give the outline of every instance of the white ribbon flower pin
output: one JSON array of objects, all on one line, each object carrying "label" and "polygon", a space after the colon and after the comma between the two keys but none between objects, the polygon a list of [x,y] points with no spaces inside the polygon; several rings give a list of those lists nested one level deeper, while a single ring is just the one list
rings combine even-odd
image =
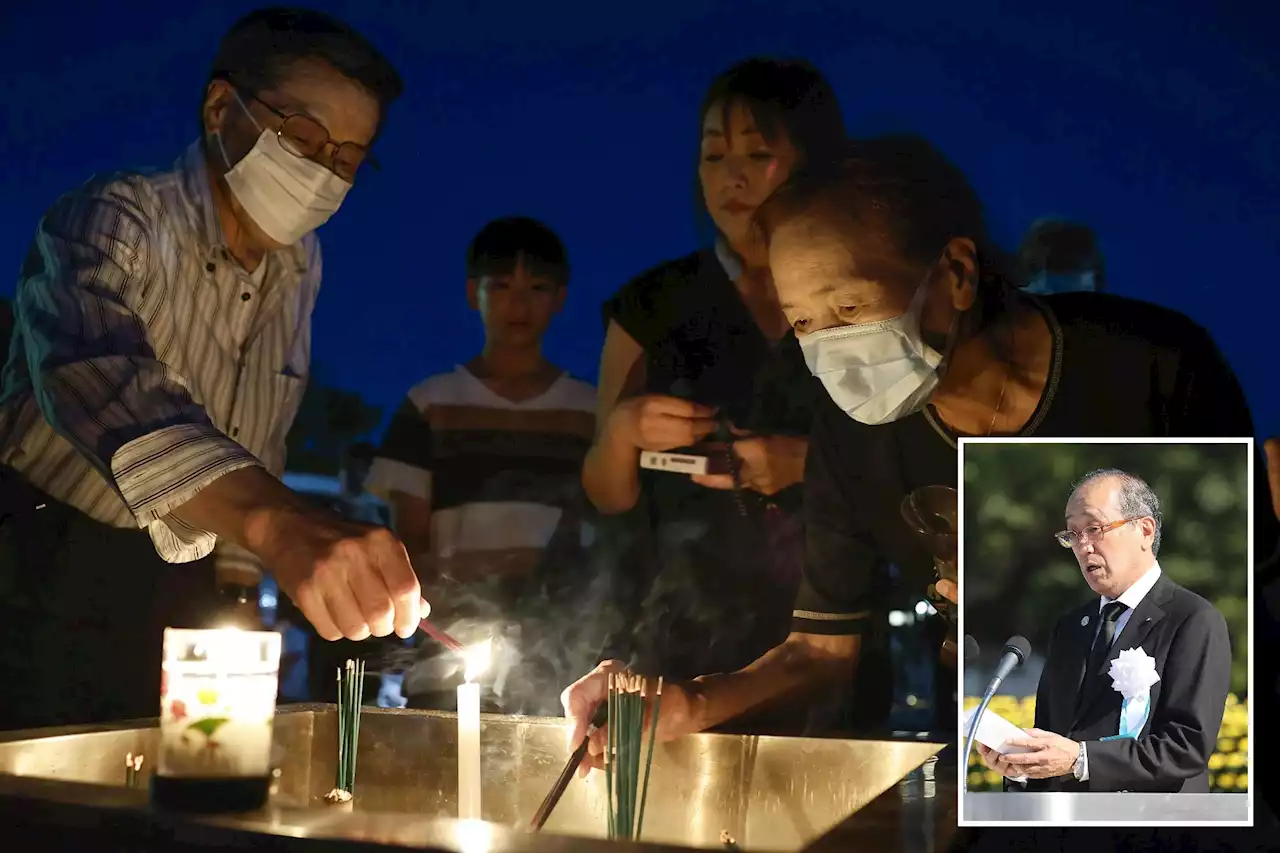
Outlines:
[{"label": "white ribbon flower pin", "polygon": [[1111,662],[1109,673],[1115,690],[1121,694],[1124,700],[1122,708],[1118,737],[1136,738],[1143,727],[1150,712],[1150,688],[1161,679],[1156,669],[1155,660],[1139,647],[1122,651],[1116,659]]}]

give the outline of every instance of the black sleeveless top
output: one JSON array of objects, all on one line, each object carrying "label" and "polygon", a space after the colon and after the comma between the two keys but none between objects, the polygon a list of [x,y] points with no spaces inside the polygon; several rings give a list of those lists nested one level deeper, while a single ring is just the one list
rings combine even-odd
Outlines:
[{"label": "black sleeveless top", "polygon": [[[630,630],[636,666],[676,679],[742,668],[786,637],[803,563],[802,503],[803,487],[800,483],[768,498],[748,489],[735,493],[701,487],[686,476],[641,470],[641,500],[633,514],[634,523],[645,530],[644,584],[637,589],[641,603]],[[647,379],[645,392],[675,396],[720,408],[720,415],[740,429],[765,434],[808,437],[818,385],[808,372],[796,338],[791,332],[774,345],[763,335],[714,251],[708,249],[651,269],[628,284],[604,305],[604,322],[614,321],[644,348]]]}]

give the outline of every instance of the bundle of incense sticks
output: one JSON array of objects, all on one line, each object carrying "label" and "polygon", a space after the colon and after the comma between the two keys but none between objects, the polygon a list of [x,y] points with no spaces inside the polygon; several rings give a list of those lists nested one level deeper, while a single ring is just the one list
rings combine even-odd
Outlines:
[{"label": "bundle of incense sticks", "polygon": [[354,796],[357,752],[362,707],[365,666],[363,661],[348,660],[343,668],[338,668],[338,727],[339,745],[336,789]]},{"label": "bundle of incense sticks", "polygon": [[[638,840],[641,836],[661,701],[662,679],[658,680],[656,692],[651,693],[647,679],[627,673],[609,675],[607,702],[608,745],[605,751],[605,765],[607,801],[608,838],[619,840]],[[645,704],[651,695],[653,700],[649,740],[642,784],[640,774],[643,745]]]}]

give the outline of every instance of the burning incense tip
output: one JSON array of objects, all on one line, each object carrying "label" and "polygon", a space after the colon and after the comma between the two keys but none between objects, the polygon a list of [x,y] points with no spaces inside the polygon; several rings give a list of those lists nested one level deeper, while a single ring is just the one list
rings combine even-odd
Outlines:
[{"label": "burning incense tip", "polygon": [[135,755],[131,752],[126,755],[125,762],[125,781],[126,787],[133,788],[137,787],[140,773],[144,758],[141,754]]}]

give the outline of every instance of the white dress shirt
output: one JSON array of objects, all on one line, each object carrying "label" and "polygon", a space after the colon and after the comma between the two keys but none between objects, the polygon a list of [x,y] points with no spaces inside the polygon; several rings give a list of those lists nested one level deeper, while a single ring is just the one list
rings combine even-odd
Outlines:
[{"label": "white dress shirt", "polygon": [[[1136,608],[1156,584],[1162,572],[1157,561],[1147,571],[1115,600],[1125,605],[1127,609],[1123,611],[1117,619],[1112,640],[1112,645],[1119,638]],[[1082,773],[1079,781],[1088,781],[1089,777],[1087,744],[1084,748]],[[1099,606],[1099,614],[1112,599],[1100,595]],[[1098,620],[1098,626],[1095,632],[1095,639],[1102,626],[1101,620]]]}]

